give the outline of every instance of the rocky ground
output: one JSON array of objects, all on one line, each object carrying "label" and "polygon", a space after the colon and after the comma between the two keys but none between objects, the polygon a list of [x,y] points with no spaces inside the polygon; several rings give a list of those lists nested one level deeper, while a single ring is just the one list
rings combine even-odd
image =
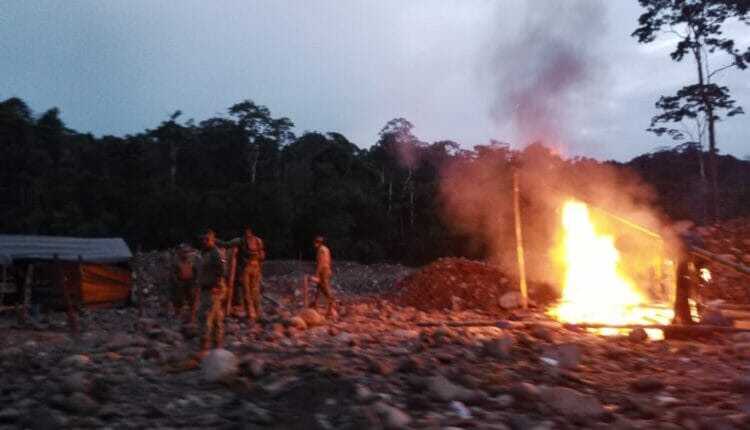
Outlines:
[{"label": "rocky ground", "polygon": [[[713,226],[701,227],[697,229],[708,250],[721,256],[734,263],[738,263],[750,267],[750,218],[738,218]],[[709,299],[720,299],[735,304],[750,304],[750,277],[715,263],[709,263],[709,267],[715,278],[702,293]]]},{"label": "rocky ground", "polygon": [[[68,333],[63,314],[54,314],[46,330],[14,329],[5,321],[0,352],[0,428],[274,428],[297,429],[473,428],[480,429],[741,429],[750,427],[750,334],[713,336],[699,341],[647,341],[644,336],[602,337],[567,328],[546,318],[542,312],[446,310],[423,310],[401,305],[393,291],[396,279],[412,271],[399,266],[338,265],[335,293],[344,301],[337,315],[327,319],[314,312],[301,311],[295,285],[306,268],[293,262],[268,263],[265,277],[266,318],[251,327],[232,318],[226,322],[227,350],[214,350],[201,361],[194,354],[198,344],[195,329],[183,327],[174,317],[158,316],[159,306],[152,300],[147,307],[147,318],[138,318],[135,308],[88,310],[81,315],[81,332]],[[498,327],[423,326],[426,321],[502,320]]]}]

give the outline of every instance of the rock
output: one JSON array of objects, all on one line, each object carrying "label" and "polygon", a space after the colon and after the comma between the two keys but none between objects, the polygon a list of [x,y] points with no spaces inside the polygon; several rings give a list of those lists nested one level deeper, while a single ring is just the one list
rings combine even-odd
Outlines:
[{"label": "rock", "polygon": [[131,347],[126,347],[120,350],[119,353],[124,356],[128,357],[141,358],[144,354],[147,348],[139,346],[129,346]]},{"label": "rock", "polygon": [[41,406],[31,410],[24,418],[25,427],[35,429],[55,429],[68,427],[69,419],[61,412],[45,406]]},{"label": "rock", "polygon": [[658,391],[664,388],[664,383],[658,377],[652,376],[643,376],[631,381],[630,381],[629,385],[631,389],[637,392],[649,392]]},{"label": "rock", "polygon": [[586,422],[600,418],[604,413],[604,409],[598,399],[592,396],[583,394],[570,388],[564,387],[552,387],[540,390],[540,398],[545,404],[558,413],[576,422]]},{"label": "rock", "polygon": [[250,357],[246,360],[245,365],[252,376],[256,378],[260,378],[264,373],[265,367],[265,363],[263,360],[256,357]]},{"label": "rock", "polygon": [[236,355],[225,349],[218,348],[210,351],[203,359],[201,363],[201,371],[203,379],[209,382],[227,382],[237,375],[239,368],[239,361]]},{"label": "rock", "polygon": [[67,398],[65,406],[67,410],[75,414],[83,415],[93,413],[100,406],[97,402],[86,394],[79,392],[75,392]]},{"label": "rock", "polygon": [[741,377],[743,376],[735,378],[731,383],[730,386],[733,391],[737,393],[750,393],[750,377]]},{"label": "rock", "polygon": [[648,340],[648,335],[644,329],[642,328],[636,328],[632,330],[631,330],[628,335],[629,340],[638,343]]},{"label": "rock", "polygon": [[452,412],[459,418],[463,420],[470,419],[472,415],[470,411],[462,402],[456,401],[451,401],[450,405]]},{"label": "rock", "polygon": [[374,393],[367,387],[361,384],[357,384],[355,387],[355,396],[358,401],[363,402],[367,402],[374,398]]},{"label": "rock", "polygon": [[299,316],[294,316],[290,318],[288,322],[290,327],[293,327],[298,330],[306,330],[307,328],[307,324],[303,318]]},{"label": "rock", "polygon": [[254,403],[249,401],[243,403],[240,409],[241,413],[240,415],[242,420],[248,420],[252,422],[257,422],[263,424],[269,425],[273,422],[271,414],[267,410],[262,408],[258,406]]},{"label": "rock", "polygon": [[432,338],[436,343],[443,342],[447,341],[456,336],[456,332],[448,327],[442,326],[434,330],[432,334]]},{"label": "rock", "polygon": [[478,397],[477,393],[473,391],[457,385],[449,381],[444,376],[437,376],[430,378],[427,382],[427,389],[437,398],[443,401],[448,402],[456,400],[459,401],[468,402],[476,400]]},{"label": "rock", "polygon": [[411,417],[407,414],[399,409],[382,402],[378,402],[373,405],[373,408],[380,417],[386,429],[401,429],[406,427],[411,421]]},{"label": "rock", "polygon": [[325,320],[323,316],[318,313],[315,309],[309,308],[305,308],[300,312],[299,317],[304,320],[304,321],[308,327],[313,327],[322,324]]},{"label": "rock", "polygon": [[582,355],[580,348],[576,343],[562,343],[546,349],[542,358],[551,358],[557,362],[556,366],[566,369],[574,369],[580,364]]},{"label": "rock", "polygon": [[21,416],[21,412],[17,409],[10,407],[0,410],[0,424],[5,423],[12,423],[17,421]]},{"label": "rock", "polygon": [[512,350],[515,345],[515,338],[512,336],[507,334],[488,341],[484,346],[484,352],[488,355],[500,359],[506,359],[511,357]]},{"label": "rock", "polygon": [[535,401],[540,397],[540,391],[535,385],[524,382],[515,384],[510,387],[510,393],[513,398],[514,402],[519,403],[527,403]]},{"label": "rock", "polygon": [[72,393],[77,392],[87,393],[91,391],[92,386],[87,376],[84,372],[74,372],[74,373],[67,375],[63,378],[63,386],[67,391]]},{"label": "rock", "polygon": [[401,329],[397,329],[393,331],[393,335],[396,337],[406,339],[410,339],[419,337],[420,333],[416,330]]},{"label": "rock", "polygon": [[335,336],[336,341],[346,345],[352,345],[352,346],[357,344],[357,337],[354,335],[350,333],[346,332],[342,332]]},{"label": "rock", "polygon": [[522,297],[519,291],[509,291],[502,295],[499,299],[499,303],[502,308],[507,310],[520,308],[522,303]]},{"label": "rock", "polygon": [[535,338],[543,340],[547,342],[553,342],[553,337],[550,329],[549,328],[539,324],[537,324],[532,326],[530,330],[530,334]]},{"label": "rock", "polygon": [[92,359],[88,355],[80,354],[74,354],[63,359],[60,365],[64,367],[73,367],[80,368],[84,367],[90,363]]},{"label": "rock", "polygon": [[148,344],[148,340],[142,337],[129,335],[125,333],[116,333],[110,341],[106,344],[105,349],[112,351],[118,351],[125,348],[133,346],[140,347],[144,347]]}]

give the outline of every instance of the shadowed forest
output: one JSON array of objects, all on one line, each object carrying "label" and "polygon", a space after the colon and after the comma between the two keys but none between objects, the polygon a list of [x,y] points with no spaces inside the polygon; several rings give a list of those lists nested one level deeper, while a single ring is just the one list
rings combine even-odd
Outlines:
[{"label": "shadowed forest", "polygon": [[[455,163],[488,163],[496,169],[495,184],[482,184],[502,190],[511,189],[511,169],[531,156],[562,165],[574,176],[579,166],[610,163],[633,171],[654,187],[656,205],[674,219],[689,218],[703,225],[710,219],[706,202],[710,187],[705,178],[705,154],[696,143],[662,148],[623,163],[602,162],[587,158],[561,158],[537,142],[520,151],[496,140],[469,150],[453,141],[422,142],[413,132],[413,124],[401,118],[388,121],[370,148],[364,149],[337,132],[308,132],[296,137],[291,119],[273,116],[267,108],[247,100],[230,107],[226,115],[198,121],[182,119],[179,111],[154,128],[134,135],[96,137],[67,128],[56,107],[37,115],[18,97],[0,101],[0,232],[9,233],[124,237],[133,250],[169,247],[181,242],[193,243],[197,231],[210,226],[223,238],[236,236],[248,224],[266,241],[270,258],[309,258],[313,235],[325,234],[337,258],[365,262],[396,261],[418,264],[443,256],[484,257],[486,252],[484,245],[448,224],[443,216],[439,185],[444,168]],[[750,214],[750,161],[723,154],[719,157],[720,213],[723,219]]]}]

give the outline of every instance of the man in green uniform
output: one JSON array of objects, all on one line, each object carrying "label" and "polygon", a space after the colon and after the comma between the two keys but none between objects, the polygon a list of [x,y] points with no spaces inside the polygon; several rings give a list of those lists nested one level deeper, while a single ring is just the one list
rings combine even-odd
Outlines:
[{"label": "man in green uniform", "polygon": [[206,353],[212,344],[217,348],[223,347],[224,335],[223,325],[224,313],[224,299],[226,295],[226,286],[224,278],[225,272],[225,263],[221,253],[216,246],[216,239],[213,231],[207,230],[201,236],[202,258],[198,268],[197,283],[202,293],[210,297],[210,306],[206,315],[205,324],[205,330],[201,354]]}]

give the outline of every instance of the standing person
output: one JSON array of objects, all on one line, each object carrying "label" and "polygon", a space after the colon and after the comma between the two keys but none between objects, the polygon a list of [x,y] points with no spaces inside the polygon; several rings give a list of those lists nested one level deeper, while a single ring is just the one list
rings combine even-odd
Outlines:
[{"label": "standing person", "polygon": [[178,249],[178,255],[175,261],[171,272],[172,294],[172,298],[175,311],[175,315],[179,318],[182,314],[186,302],[192,304],[192,297],[195,281],[195,272],[194,263],[192,260],[190,250],[186,245],[181,245]]},{"label": "standing person", "polygon": [[265,258],[264,244],[261,238],[254,235],[250,226],[245,228],[244,236],[230,240],[225,244],[234,248],[237,252],[237,262],[241,270],[240,281],[243,290],[241,296],[244,302],[245,314],[250,323],[261,317],[261,293],[260,289],[261,275],[261,265]]},{"label": "standing person", "polygon": [[698,262],[691,252],[692,247],[704,248],[705,246],[701,238],[692,228],[692,222],[684,221],[676,224],[675,230],[680,234],[681,243],[677,260],[676,277],[676,287],[674,309],[674,323],[681,324],[692,324],[695,322],[692,317],[689,302],[689,298],[697,293],[696,289],[698,272]]},{"label": "standing person", "polygon": [[223,325],[224,313],[223,301],[226,295],[226,287],[224,279],[225,271],[225,264],[222,255],[216,245],[215,233],[211,230],[206,230],[201,236],[202,258],[198,267],[197,282],[201,291],[210,297],[210,306],[207,312],[205,322],[205,332],[201,354],[205,354],[212,344],[217,348],[223,347],[224,335]]},{"label": "standing person", "polygon": [[317,236],[314,240],[314,245],[317,250],[316,255],[316,270],[315,274],[311,279],[318,284],[312,306],[316,308],[321,291],[327,300],[327,307],[326,316],[332,315],[334,300],[329,283],[332,270],[331,257],[330,251],[324,243],[324,236]]}]

